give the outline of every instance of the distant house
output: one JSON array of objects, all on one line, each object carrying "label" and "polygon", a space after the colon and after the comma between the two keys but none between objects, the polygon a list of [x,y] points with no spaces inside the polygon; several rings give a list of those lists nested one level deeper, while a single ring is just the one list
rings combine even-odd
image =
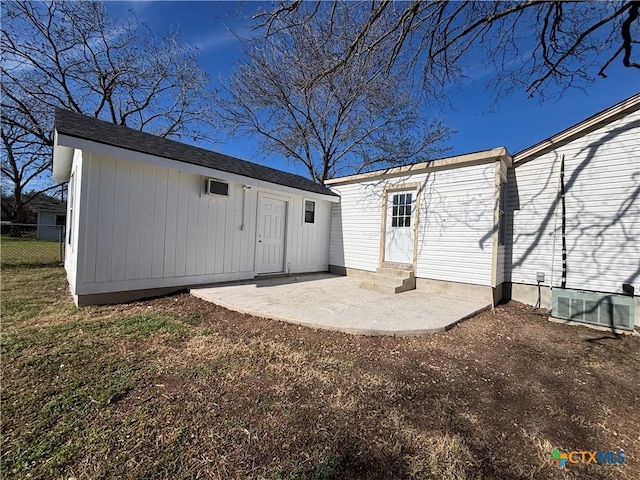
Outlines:
[{"label": "distant house", "polygon": [[66,222],[66,213],[67,207],[66,202],[57,201],[52,199],[34,200],[29,203],[29,209],[36,214],[36,238],[42,240],[60,241],[64,236],[64,230]]},{"label": "distant house", "polygon": [[555,316],[606,326],[630,329],[640,322],[640,219],[638,197],[640,190],[640,95],[636,95],[514,156],[504,147],[417,164],[333,179],[324,188],[305,178],[64,111],[57,111],[53,177],[69,184],[67,274],[78,304],[112,302],[159,293],[187,285],[253,278],[258,275],[329,271],[360,277],[365,287],[396,293],[410,288],[480,298],[492,305],[507,297],[552,309]]}]

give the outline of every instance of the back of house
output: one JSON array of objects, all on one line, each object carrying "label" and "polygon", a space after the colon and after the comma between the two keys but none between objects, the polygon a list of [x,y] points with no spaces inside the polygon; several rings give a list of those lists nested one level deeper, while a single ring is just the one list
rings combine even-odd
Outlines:
[{"label": "back of house", "polygon": [[561,318],[629,330],[640,323],[640,211],[640,95],[636,95],[513,156],[503,148],[332,180],[328,182],[342,200],[332,208],[329,264],[332,271],[372,279],[389,274],[389,267],[414,272],[418,289],[455,296],[473,296],[492,304],[504,299],[513,299],[552,310],[553,315]]},{"label": "back of house", "polygon": [[301,177],[64,111],[57,111],[53,177],[69,184],[67,253],[65,267],[77,304],[110,303],[159,294],[192,285],[250,279],[260,275],[328,271],[359,277],[365,287],[396,293],[411,288],[453,296],[473,297],[491,306],[506,298],[551,309],[555,317],[629,330],[640,323],[640,206],[640,95],[635,95],[513,156],[503,147],[464,155],[329,180],[328,188]]}]

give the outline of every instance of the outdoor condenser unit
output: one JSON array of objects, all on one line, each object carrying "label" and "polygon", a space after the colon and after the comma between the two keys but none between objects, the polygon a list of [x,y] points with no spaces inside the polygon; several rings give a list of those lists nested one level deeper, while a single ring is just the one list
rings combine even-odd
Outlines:
[{"label": "outdoor condenser unit", "polygon": [[588,292],[576,290],[554,288],[552,292],[552,315],[557,318],[586,323],[609,328],[614,327],[618,329],[633,331],[634,327],[634,301],[633,297],[619,295]]}]

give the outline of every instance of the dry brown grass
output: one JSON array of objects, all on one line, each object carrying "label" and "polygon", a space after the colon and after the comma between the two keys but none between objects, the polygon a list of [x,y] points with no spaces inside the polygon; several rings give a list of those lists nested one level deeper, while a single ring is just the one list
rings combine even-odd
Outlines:
[{"label": "dry brown grass", "polygon": [[[16,269],[2,270],[2,476],[6,478],[204,478],[324,479],[335,478],[505,479],[570,478],[633,479],[640,468],[639,449],[640,414],[637,410],[640,340],[549,323],[522,305],[512,304],[470,319],[445,334],[411,338],[366,338],[313,330],[234,313],[183,294],[129,305],[76,309],[69,300],[62,269]],[[626,450],[628,462],[623,466],[572,465],[561,471],[548,460],[553,449]]]}]

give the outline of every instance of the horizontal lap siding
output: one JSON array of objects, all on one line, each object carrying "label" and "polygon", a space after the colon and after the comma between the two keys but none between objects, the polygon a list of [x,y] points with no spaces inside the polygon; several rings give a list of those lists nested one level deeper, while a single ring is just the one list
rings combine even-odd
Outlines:
[{"label": "horizontal lap siding", "polygon": [[331,206],[330,233],[329,256],[329,264],[331,265],[344,267],[345,265],[344,244],[341,213],[341,203],[336,203]]},{"label": "horizontal lap siding", "polygon": [[[565,156],[567,271],[567,288],[620,293],[623,283],[633,282],[639,287],[638,272],[640,261],[640,208],[638,198],[640,184],[640,114],[635,112],[520,166],[510,172],[509,218],[512,232],[507,252],[512,267],[508,271],[511,281],[518,283],[535,284],[537,271],[546,273],[545,285],[550,285],[553,265],[553,286],[561,285],[562,260],[561,211],[555,204],[561,157]],[[553,256],[555,230],[555,262]]]},{"label": "horizontal lap siding", "polygon": [[423,185],[420,206],[417,272],[417,277],[490,286],[492,266],[492,239],[495,172],[494,163],[437,171],[375,182],[337,186],[333,188],[341,197],[341,204],[334,205],[332,215],[330,264],[352,268],[373,271],[379,266],[383,193],[385,186],[395,186],[406,183]]},{"label": "horizontal lap siding", "polygon": [[432,172],[427,176],[420,207],[420,213],[417,276],[423,278],[481,285],[491,285],[493,249],[492,232],[494,223],[495,173],[495,165],[492,163]]},{"label": "horizontal lap siding", "polygon": [[[383,185],[368,183],[337,186],[333,190],[341,196],[340,204],[334,205],[331,243],[332,247],[331,264],[360,270],[375,271],[379,264],[379,257],[382,199]],[[341,228],[335,224],[341,221]],[[337,246],[338,250],[334,250]]]}]

